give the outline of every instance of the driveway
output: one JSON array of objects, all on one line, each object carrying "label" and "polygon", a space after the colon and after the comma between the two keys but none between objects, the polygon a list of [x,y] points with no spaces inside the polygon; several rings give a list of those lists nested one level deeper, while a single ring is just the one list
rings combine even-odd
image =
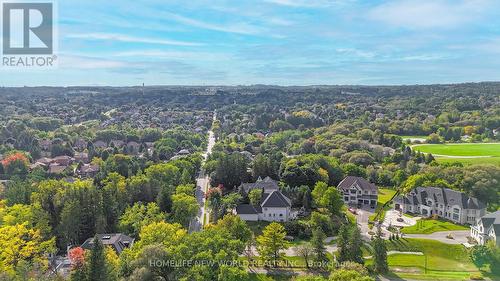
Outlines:
[{"label": "driveway", "polygon": [[[356,209],[356,216],[357,224],[360,229],[362,237],[365,241],[371,241],[371,237],[372,237],[368,232],[372,231],[375,232],[378,230],[374,227],[371,231],[368,225],[369,217],[374,214],[374,209],[366,208],[364,209]],[[383,227],[381,228],[382,232],[382,236],[387,239],[390,235],[390,232],[388,231]]]},{"label": "driveway", "polygon": [[[421,219],[418,217],[407,217],[403,215],[401,215],[399,211],[394,210],[390,210],[386,212],[386,214],[385,219],[383,223],[383,227],[388,227],[389,225],[402,227],[406,227],[411,226],[416,224],[418,219]],[[398,221],[398,219],[402,219],[404,221]]]}]

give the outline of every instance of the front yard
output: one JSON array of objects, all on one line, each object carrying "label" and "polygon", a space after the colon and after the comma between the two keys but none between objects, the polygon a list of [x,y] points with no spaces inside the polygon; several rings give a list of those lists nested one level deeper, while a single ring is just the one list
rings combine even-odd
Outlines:
[{"label": "front yard", "polygon": [[469,230],[469,227],[460,225],[447,221],[442,220],[424,219],[419,219],[415,225],[402,228],[401,232],[407,234],[430,234],[435,232],[444,231]]}]

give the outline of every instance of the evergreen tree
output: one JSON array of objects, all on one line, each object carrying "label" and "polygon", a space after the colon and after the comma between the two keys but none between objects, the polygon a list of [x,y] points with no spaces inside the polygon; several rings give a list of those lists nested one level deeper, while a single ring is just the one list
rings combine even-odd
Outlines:
[{"label": "evergreen tree", "polygon": [[349,260],[349,231],[348,226],[344,224],[345,225],[342,225],[339,231],[338,247],[339,251],[338,262],[341,263]]},{"label": "evergreen tree", "polygon": [[387,251],[386,246],[384,241],[381,237],[381,229],[379,226],[378,229],[375,239],[373,240],[374,256],[374,266],[376,271],[380,273],[386,273],[388,270],[387,255]]},{"label": "evergreen tree", "polygon": [[93,243],[94,244],[90,254],[88,265],[87,279],[92,281],[96,280],[103,281],[107,281],[110,279],[108,275],[108,271],[106,265],[104,247],[101,241],[95,236]]},{"label": "evergreen tree", "polygon": [[363,242],[361,238],[361,234],[359,228],[357,227],[353,227],[351,233],[349,241],[349,252],[350,256],[349,260],[360,264],[364,264],[363,256],[361,248]]},{"label": "evergreen tree", "polygon": [[326,255],[326,248],[324,244],[324,239],[325,241],[326,236],[322,230],[320,229],[322,228],[316,228],[315,230],[314,228],[312,235],[311,244],[315,258],[316,263],[317,262],[321,262],[329,260],[328,259]]}]

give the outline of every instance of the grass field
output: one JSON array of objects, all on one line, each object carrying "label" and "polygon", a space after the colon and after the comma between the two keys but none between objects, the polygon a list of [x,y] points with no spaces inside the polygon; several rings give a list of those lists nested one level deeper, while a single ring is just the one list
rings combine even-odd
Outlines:
[{"label": "grass field", "polygon": [[[462,245],[454,245],[441,243],[433,240],[419,239],[401,239],[397,241],[386,241],[388,250],[392,250],[412,252],[421,252],[425,255],[396,254],[388,256],[388,261],[391,271],[388,277],[418,280],[468,280],[471,274],[478,274],[479,270],[471,261],[467,251]],[[371,260],[366,260],[367,265],[373,262]]]},{"label": "grass field", "polygon": [[[376,213],[369,217],[369,222],[373,222],[374,219],[379,209],[388,201],[389,201],[396,192],[396,191],[392,189],[380,188],[379,187],[378,193],[378,197]],[[388,209],[389,211],[391,207],[389,204],[385,209],[383,214],[380,218],[382,221],[385,217],[385,213]]]},{"label": "grass field", "polygon": [[408,227],[404,227],[402,230],[403,233],[408,234],[428,234],[441,231],[466,230],[469,230],[469,228],[465,226],[455,224],[450,222],[439,220],[430,220],[422,219],[417,221],[417,224]]},{"label": "grass field", "polygon": [[461,144],[435,144],[415,145],[411,148],[424,153],[432,153],[438,162],[449,163],[458,162],[465,165],[478,164],[491,164],[500,165],[500,143],[465,143]]}]

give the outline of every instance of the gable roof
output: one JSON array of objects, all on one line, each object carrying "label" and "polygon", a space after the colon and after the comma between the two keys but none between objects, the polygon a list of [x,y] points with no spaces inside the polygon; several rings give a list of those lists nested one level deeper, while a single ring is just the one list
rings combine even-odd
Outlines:
[{"label": "gable roof", "polygon": [[[125,248],[133,246],[134,239],[124,234],[120,233],[116,233],[112,234],[96,234],[96,237],[101,241],[104,246],[111,246],[119,255]],[[93,248],[94,240],[94,236],[86,240],[81,246],[83,248],[89,250]]]},{"label": "gable roof", "polygon": [[239,188],[239,189],[243,191],[247,194],[250,190],[260,188],[264,190],[264,192],[271,192],[277,190],[279,190],[279,186],[277,182],[269,177],[267,177],[263,180],[259,178],[255,183],[242,183]]},{"label": "gable roof", "polygon": [[279,191],[272,191],[264,200],[261,204],[261,207],[283,207],[281,208],[291,207],[291,203],[290,199],[289,199]]},{"label": "gable roof", "polygon": [[485,204],[476,198],[467,196],[465,193],[450,189],[445,188],[429,187],[418,187],[414,189],[406,196],[412,204],[423,204],[429,198],[436,202],[440,204],[447,205],[457,205],[464,209],[481,209],[486,208]]},{"label": "gable roof", "polygon": [[378,189],[375,185],[369,182],[363,178],[362,177],[348,176],[338,184],[338,189],[345,190],[349,189],[353,186],[356,185],[363,190],[370,191],[377,191]]},{"label": "gable roof", "polygon": [[262,211],[260,207],[257,208],[250,204],[241,204],[237,206],[236,209],[237,214],[257,214],[262,212],[260,211]]},{"label": "gable roof", "polygon": [[[492,226],[492,225],[500,227],[500,211],[495,211],[497,212],[490,213],[485,215],[480,219],[482,222],[484,228],[488,228]],[[495,231],[498,236],[499,235],[500,235],[496,228]]]}]

